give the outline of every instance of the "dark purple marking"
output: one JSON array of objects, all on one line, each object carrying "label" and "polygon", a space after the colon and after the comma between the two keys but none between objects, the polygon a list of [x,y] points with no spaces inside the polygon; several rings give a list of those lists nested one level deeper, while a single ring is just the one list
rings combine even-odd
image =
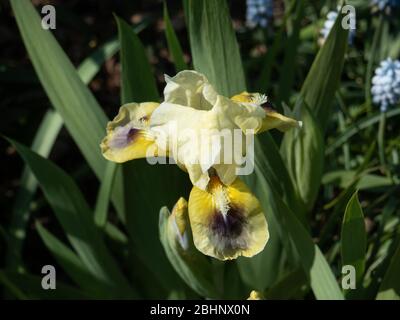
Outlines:
[{"label": "dark purple marking", "polygon": [[227,213],[225,217],[219,212],[215,213],[212,218],[211,227],[213,236],[212,241],[214,242],[215,246],[220,248],[225,251],[234,251],[240,249],[245,249],[247,245],[245,239],[241,238],[243,231],[246,226],[247,222],[242,213],[240,209],[236,207],[231,207]]},{"label": "dark purple marking", "polygon": [[139,129],[133,128],[131,128],[128,133],[127,136],[127,140],[128,142],[132,142],[136,137],[138,132],[139,132]]},{"label": "dark purple marking", "polygon": [[117,127],[115,130],[113,138],[110,140],[109,144],[110,148],[116,149],[120,149],[125,147],[134,141],[138,135],[139,129],[134,128],[129,125],[127,125],[123,127]]}]

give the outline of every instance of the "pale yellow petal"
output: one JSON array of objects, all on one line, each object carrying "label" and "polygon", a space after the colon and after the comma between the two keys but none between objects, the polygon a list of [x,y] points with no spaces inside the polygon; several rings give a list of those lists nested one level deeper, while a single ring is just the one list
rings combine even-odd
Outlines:
[{"label": "pale yellow petal", "polygon": [[211,109],[216,99],[217,94],[205,76],[193,70],[183,70],[173,77],[166,76],[165,79],[167,84],[164,90],[164,101],[168,103],[178,104],[184,106],[196,109],[205,110]]},{"label": "pale yellow petal", "polygon": [[260,133],[269,130],[273,129],[277,129],[283,132],[288,130],[292,128],[297,128],[301,126],[301,122],[295,120],[291,118],[285,116],[277,112],[273,111],[266,111],[266,116],[263,120],[262,125],[259,131],[258,132]]}]

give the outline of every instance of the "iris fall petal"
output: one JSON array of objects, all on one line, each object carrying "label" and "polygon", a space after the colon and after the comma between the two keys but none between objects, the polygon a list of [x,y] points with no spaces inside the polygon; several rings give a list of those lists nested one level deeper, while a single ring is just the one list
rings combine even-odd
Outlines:
[{"label": "iris fall petal", "polygon": [[221,260],[235,259],[239,256],[251,257],[263,250],[269,238],[267,223],[259,202],[242,181],[237,179],[229,186],[224,185],[217,176],[212,176],[206,190],[202,190],[196,187],[192,189],[189,200],[189,216],[193,234],[194,243],[197,249],[203,253]]},{"label": "iris fall petal", "polygon": [[109,160],[119,163],[134,159],[146,157],[147,150],[151,146],[155,146],[154,138],[149,129],[149,120],[152,113],[159,105],[158,103],[148,102],[146,103],[131,103],[121,106],[118,115],[111,121],[107,124],[107,135],[103,140],[100,146],[104,157]]}]

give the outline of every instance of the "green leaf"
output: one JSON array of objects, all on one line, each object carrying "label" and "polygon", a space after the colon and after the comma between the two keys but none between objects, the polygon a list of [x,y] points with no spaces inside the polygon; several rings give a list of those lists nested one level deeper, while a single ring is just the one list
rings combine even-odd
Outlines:
[{"label": "green leaf", "polygon": [[[356,276],[356,288],[360,288],[365,269],[365,261],[367,242],[364,218],[363,213],[358,198],[358,192],[356,191],[350,199],[346,207],[341,230],[341,250],[342,266],[350,265],[355,268]],[[354,290],[348,290],[345,294],[348,296],[352,296]]]},{"label": "green leaf", "polygon": [[257,80],[256,86],[256,90],[261,92],[265,92],[269,90],[272,84],[271,81],[272,72],[275,66],[275,61],[278,54],[282,46],[284,35],[286,23],[287,15],[285,15],[284,20],[275,36],[273,41],[264,57],[261,68],[260,76]]},{"label": "green leaf", "polygon": [[6,288],[11,292],[19,299],[34,299],[53,300],[71,299],[75,300],[82,299],[87,299],[91,298],[87,294],[76,288],[72,287],[57,280],[56,286],[56,290],[43,290],[42,285],[41,287],[42,276],[38,276],[25,273],[19,273],[15,271],[7,270],[0,270],[0,283],[3,283]]},{"label": "green leaf", "polygon": [[[325,173],[322,179],[322,183],[326,185],[332,184],[341,188],[346,188],[353,182],[357,175],[357,171],[353,170],[336,170]],[[378,188],[391,186],[392,182],[389,178],[381,176],[374,174],[362,174],[359,178],[356,188],[359,190]]]},{"label": "green leaf", "polygon": [[118,27],[120,45],[121,75],[121,82],[129,85],[122,86],[122,90],[121,97],[122,103],[134,102],[159,101],[159,96],[155,80],[143,46],[140,40],[136,34],[128,24],[117,16],[115,17]]},{"label": "green leaf", "polygon": [[[305,216],[301,213],[305,210],[299,208],[300,203],[297,199],[289,174],[280,155],[279,150],[270,134],[267,131],[256,139],[254,148],[255,154],[255,166],[257,170],[251,175],[242,177],[259,199],[268,222],[270,238],[266,247],[261,253],[250,259],[237,259],[240,274],[243,279],[250,287],[261,291],[273,284],[279,276],[276,270],[282,270],[283,266],[281,265],[283,248],[290,244],[288,240],[277,221],[275,217],[274,209],[271,205],[272,192],[270,186],[272,186],[294,210],[300,219]],[[268,184],[262,182],[268,180]]]},{"label": "green leaf", "polygon": [[291,30],[288,35],[288,38],[285,45],[284,54],[284,58],[282,66],[280,69],[279,87],[278,96],[278,101],[284,101],[289,103],[289,99],[292,87],[294,82],[295,76],[298,49],[300,42],[300,36],[301,24],[303,20],[304,16],[304,8],[305,4],[304,1],[293,1],[293,3],[296,3],[295,10],[293,14],[293,21],[291,25]]},{"label": "green leaf", "polygon": [[[26,225],[29,218],[30,210],[30,204],[37,189],[37,180],[27,166],[25,166],[21,179],[21,186],[17,194],[13,209],[12,216],[9,228],[9,233],[8,250],[6,258],[6,263],[7,267],[14,270],[22,268],[22,259],[21,255],[23,242],[26,235]],[[48,156],[61,128],[63,123],[62,119],[58,113],[52,110],[49,110],[44,117],[32,143],[32,150],[46,157]]]},{"label": "green leaf", "polygon": [[[335,138],[333,143],[328,146],[325,153],[328,155],[334,152],[336,148],[340,147],[346,142],[353,136],[358,133],[363,129],[369,128],[376,123],[380,122],[381,112],[374,113],[375,114],[363,119],[348,127],[345,131]],[[400,108],[389,110],[386,114],[386,119],[400,115]]]},{"label": "green leaf", "polygon": [[285,276],[270,288],[266,292],[264,296],[268,300],[290,299],[294,297],[297,292],[301,290],[301,287],[306,285],[308,280],[302,268],[298,268]]},{"label": "green leaf", "polygon": [[[99,144],[104,136],[107,118],[90,91],[84,84],[70,61],[49,30],[44,30],[41,25],[41,18],[29,0],[11,0],[11,5],[25,45],[37,74],[54,108],[58,111],[64,122],[66,127],[89,165],[93,170],[97,177],[101,178],[106,168],[106,162],[100,151]],[[125,214],[123,205],[122,178],[121,171],[118,171],[114,185],[113,201],[120,218],[124,222]]]},{"label": "green leaf", "polygon": [[[7,254],[6,265],[13,269],[17,267],[22,268],[20,255],[22,243],[25,237],[25,226],[30,212],[29,207],[33,196],[37,188],[37,182],[27,166],[25,167],[21,180],[21,186],[19,189],[13,210],[12,218],[10,226],[11,239],[8,244],[9,251]],[[31,149],[47,158],[63,125],[63,120],[57,112],[49,110],[46,114],[33,140]],[[102,64],[112,56],[119,50],[119,40],[115,37],[100,46],[78,66],[77,72],[82,81],[87,85],[93,79],[100,69]],[[140,32],[146,25],[146,23],[142,23],[134,27],[135,32]]]},{"label": "green leaf", "polygon": [[90,83],[91,81],[98,72],[102,64],[116,53],[119,49],[119,41],[114,37],[100,46],[83,61],[78,67],[77,71],[82,81],[86,84]]},{"label": "green leaf", "polygon": [[399,274],[400,266],[400,242],[394,254],[391,259],[391,261],[379,288],[379,291],[376,298],[378,300],[400,300],[400,272]]},{"label": "green leaf", "polygon": [[174,227],[174,218],[166,207],[163,207],[160,212],[159,225],[160,239],[169,260],[176,271],[179,275],[186,283],[190,287],[201,296],[209,298],[218,298],[219,296],[216,291],[213,282],[213,277],[212,266],[209,259],[195,248],[191,235],[191,231],[189,227],[189,221],[187,221],[187,228],[184,235],[187,248],[183,248],[177,237],[176,224]]},{"label": "green leaf", "polygon": [[100,279],[107,284],[111,293],[115,297],[135,297],[134,293],[128,284],[126,279],[118,268],[116,263],[103,242],[102,237],[99,231],[93,223],[93,216],[89,207],[76,184],[65,172],[50,161],[42,157],[31,151],[26,147],[14,141],[9,140],[15,147],[24,160],[29,166],[39,183],[47,200],[54,211],[68,238],[83,263],[96,278]]},{"label": "green leaf", "polygon": [[[26,165],[21,180],[21,186],[18,192],[13,210],[12,219],[10,225],[11,240],[8,244],[9,252],[6,260],[9,267],[13,270],[18,264],[20,268],[21,259],[20,255],[22,243],[25,237],[25,226],[30,212],[29,207],[33,196],[37,188],[37,182],[33,175]],[[52,149],[63,124],[63,120],[59,114],[53,110],[49,110],[43,119],[32,143],[31,149],[41,155],[47,157]],[[77,71],[83,82],[87,84],[91,81],[100,69],[101,65],[114,54],[119,48],[119,42],[115,38],[105,43],[101,46],[81,63]]]},{"label": "green leaf", "polygon": [[319,240],[319,244],[322,248],[328,240],[332,240],[335,227],[339,224],[342,218],[342,215],[346,207],[348,202],[355,191],[355,187],[359,178],[355,177],[352,183],[345,189],[332,201],[327,205],[325,205],[325,209],[328,209],[334,206],[334,210],[329,216],[328,221],[326,221],[320,232]]},{"label": "green leaf", "polygon": [[[291,74],[294,70],[287,70],[288,64],[294,63],[295,59],[291,60],[290,56],[296,54],[296,37],[297,29],[288,27],[294,8],[295,8],[294,1],[285,5],[286,10],[278,31],[274,33],[274,38],[272,44],[268,44],[268,29],[264,29],[265,44],[268,48],[262,63],[260,75],[257,81],[256,90],[262,92],[268,92],[272,86],[271,79],[274,69],[278,69],[281,75],[280,81],[286,81],[290,82]],[[284,63],[281,68],[275,63],[279,54],[281,54],[284,49],[285,53]],[[284,89],[281,85],[285,86],[284,82],[279,84],[279,90]],[[289,39],[285,40],[286,32],[291,35],[288,35]],[[298,2],[298,6],[303,5],[302,2]],[[292,29],[291,31],[287,29]]]},{"label": "green leaf", "polygon": [[326,132],[327,123],[331,117],[332,109],[332,103],[334,99],[334,95],[339,84],[348,42],[348,30],[341,27],[341,22],[344,16],[342,13],[339,13],[334,25],[331,30],[324,44],[318,53],[305,80],[301,90],[301,94],[305,102],[310,108],[320,126],[322,132]]},{"label": "green leaf", "polygon": [[32,4],[29,0],[11,0],[11,5],[17,21],[18,26],[36,72],[52,104],[61,115],[69,132],[74,139],[84,156],[95,172],[99,177],[104,171],[106,163],[99,151],[99,143],[104,135],[107,119],[104,113],[87,87],[83,83],[72,64],[50,32],[42,28],[41,19]]},{"label": "green leaf", "polygon": [[169,50],[172,56],[175,66],[177,72],[184,70],[188,68],[185,62],[181,46],[171,23],[168,11],[167,3],[164,0],[164,13],[165,33]]},{"label": "green leaf", "polygon": [[386,19],[385,18],[385,14],[380,13],[378,20],[378,25],[373,29],[375,29],[373,37],[372,45],[370,49],[367,53],[368,54],[367,61],[368,61],[365,76],[365,100],[369,109],[371,109],[371,105],[372,101],[371,96],[371,87],[372,83],[371,83],[373,72],[373,67],[376,62],[379,58],[378,59],[379,53],[378,55],[379,48],[382,44],[383,30],[384,23]]},{"label": "green leaf", "polygon": [[48,231],[39,223],[36,223],[36,227],[39,234],[47,248],[62,267],[65,272],[69,275],[71,279],[92,297],[99,298],[111,298],[109,289],[106,284],[102,283],[101,279],[96,279],[94,275],[90,273],[90,270],[84,265],[79,257],[69,247],[64,244]]},{"label": "green leaf", "polygon": [[225,0],[189,0],[188,6],[189,18],[189,32],[192,56],[195,69],[204,74],[215,87],[218,92],[226,96],[231,96],[245,90],[246,86],[239,49],[236,39],[229,13],[228,7]]},{"label": "green leaf", "polygon": [[299,196],[307,210],[310,212],[317,197],[322,177],[324,158],[324,145],[321,131],[315,119],[306,105],[298,104],[299,108],[295,112],[300,112],[303,125],[301,129],[292,129],[286,132],[281,146],[282,152],[287,164],[288,170],[291,176],[293,184],[296,186],[296,192]]},{"label": "green leaf", "polygon": [[94,218],[95,224],[99,227],[103,228],[106,224],[107,220],[107,214],[109,206],[110,197],[117,167],[117,164],[110,161],[107,165],[98,194],[94,214]]},{"label": "green leaf", "polygon": [[286,229],[293,245],[296,249],[300,263],[309,281],[314,294],[317,299],[342,300],[343,296],[330,267],[317,245],[315,245],[311,237],[293,212],[284,203],[277,192],[273,190],[273,197],[270,198],[270,202],[276,219],[283,229]]}]

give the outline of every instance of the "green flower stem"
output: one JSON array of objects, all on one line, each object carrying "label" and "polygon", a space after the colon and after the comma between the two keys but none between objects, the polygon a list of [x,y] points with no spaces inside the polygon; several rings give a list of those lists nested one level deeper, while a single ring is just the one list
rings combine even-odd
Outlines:
[{"label": "green flower stem", "polygon": [[377,139],[378,141],[379,158],[383,171],[388,175],[389,175],[389,171],[387,168],[385,152],[385,134],[386,116],[386,112],[381,112],[379,124],[378,135]]},{"label": "green flower stem", "polygon": [[365,98],[367,110],[367,112],[369,115],[372,111],[371,86],[371,82],[372,78],[373,67],[378,47],[379,40],[380,40],[383,28],[384,16],[383,14],[380,14],[377,29],[376,27],[375,31],[368,61],[366,73],[365,86]]}]

